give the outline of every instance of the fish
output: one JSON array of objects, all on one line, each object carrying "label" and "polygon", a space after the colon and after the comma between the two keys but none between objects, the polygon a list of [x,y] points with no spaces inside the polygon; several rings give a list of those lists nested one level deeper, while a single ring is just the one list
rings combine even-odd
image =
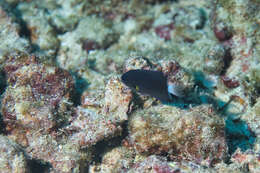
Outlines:
[{"label": "fish", "polygon": [[183,86],[182,86],[178,84],[168,84],[167,76],[162,72],[160,71],[147,70],[139,69],[135,69],[137,70],[132,70],[128,71],[121,76],[121,79],[124,84],[134,90],[142,94],[149,95],[161,101],[162,102],[172,102],[174,96],[177,97],[184,97],[184,93]]}]

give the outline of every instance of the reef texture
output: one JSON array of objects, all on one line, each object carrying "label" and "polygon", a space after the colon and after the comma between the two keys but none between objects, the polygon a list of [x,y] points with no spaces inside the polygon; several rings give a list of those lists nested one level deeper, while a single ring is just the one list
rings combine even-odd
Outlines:
[{"label": "reef texture", "polygon": [[243,165],[240,167],[245,167],[245,171],[246,171],[250,172],[255,173],[260,171],[260,164],[259,157],[260,157],[259,153],[257,153],[253,152],[255,151],[249,150],[245,152],[244,153],[239,150],[237,150],[232,156],[231,160],[232,160],[234,164]]},{"label": "reef texture", "polygon": [[46,55],[52,57],[54,56],[59,46],[59,41],[55,35],[55,29],[48,20],[50,20],[48,18],[47,11],[41,10],[43,9],[39,9],[37,4],[32,4],[32,6],[29,6],[25,3],[21,3],[17,6],[17,10],[23,15],[21,15],[22,19],[26,24],[26,28],[28,33],[29,33],[29,39],[31,43],[32,46],[40,50],[39,53],[43,52]]},{"label": "reef texture", "polygon": [[134,165],[133,165],[131,169],[127,170],[128,173],[142,172],[145,173],[156,172],[161,173],[168,172],[166,173],[191,172],[209,172],[212,170],[204,168],[199,165],[195,164],[191,162],[168,162],[166,158],[161,156],[152,155],[141,161],[139,161]]},{"label": "reef texture", "polygon": [[[112,97],[110,93],[120,96],[126,100],[122,107],[117,108],[110,104],[109,98],[104,99],[105,106],[102,112],[91,110],[81,107],[74,107],[71,99],[74,83],[72,76],[66,71],[56,67],[48,65],[43,62],[40,63],[37,57],[19,53],[9,56],[3,69],[7,75],[8,86],[3,96],[2,105],[2,110],[3,120],[5,124],[5,130],[8,136],[22,146],[30,157],[42,160],[52,165],[54,171],[63,172],[77,172],[84,171],[91,157],[92,150],[90,148],[82,150],[93,145],[97,142],[106,138],[119,135],[122,130],[120,125],[127,119],[128,107],[131,100],[131,94],[129,89],[125,88],[125,95],[123,92],[123,88],[121,83],[114,79],[107,84],[107,88],[117,85],[120,90],[111,91],[107,89],[106,97]],[[118,109],[118,113],[113,116],[108,116],[111,111],[117,112]],[[85,99],[83,106],[89,106]],[[106,111],[106,113],[99,115],[98,114]]]},{"label": "reef texture", "polygon": [[[70,95],[73,89],[73,81],[69,73],[53,66],[49,66],[39,62],[36,57],[25,54],[19,54],[10,55],[5,64],[4,68],[9,86],[4,94],[2,102],[2,109],[3,119],[6,124],[6,128],[7,132],[14,133],[26,132],[26,129],[35,131],[42,130],[46,133],[53,130],[69,120],[69,116],[66,112],[68,108]],[[21,139],[19,143],[23,143],[24,146],[27,146],[26,140],[22,140],[24,135],[20,135]]]},{"label": "reef texture", "polygon": [[[260,58],[260,0],[220,0],[210,1],[200,0],[190,1],[186,0],[178,1],[147,0],[143,1],[103,0],[88,1],[84,0],[32,0],[0,0],[0,144],[0,172],[36,172],[40,169],[44,172],[78,173],[91,172],[208,172],[238,173],[246,172],[259,173],[260,133]],[[168,84],[178,84],[184,91],[185,97],[173,97],[173,103],[163,103],[149,96],[133,91],[122,83],[120,77],[124,73],[133,69],[159,70],[168,78]]]},{"label": "reef texture", "polygon": [[121,147],[116,147],[111,150],[107,151],[103,154],[102,155],[102,163],[99,165],[92,165],[89,170],[89,172],[93,173],[94,172],[125,172],[130,168],[132,167],[135,159],[134,158],[136,154],[135,153],[133,149],[129,149],[128,147],[120,146]]},{"label": "reef texture", "polygon": [[19,34],[21,31],[21,26],[16,23],[13,21],[11,16],[9,16],[7,12],[5,12],[3,7],[1,5],[0,7],[0,31],[1,29],[0,36],[0,63],[4,62],[3,61],[3,57],[5,53],[16,50],[26,51],[29,47],[29,43],[26,39],[19,36]]},{"label": "reef texture", "polygon": [[186,110],[184,111],[179,109],[166,106],[155,106],[132,115],[129,124],[130,137],[129,141],[139,153],[154,154],[160,154],[167,153],[172,159],[181,160],[189,160],[201,164],[211,165],[225,159],[227,156],[227,145],[225,141],[224,121],[213,112],[211,107],[205,106],[199,106],[190,110]]},{"label": "reef texture", "polygon": [[11,173],[9,172],[16,173],[26,173],[30,172],[30,170],[28,166],[28,161],[24,153],[23,152],[22,148],[13,141],[4,136],[0,135],[0,150],[1,154],[0,159],[0,169],[2,173]]},{"label": "reef texture", "polygon": [[[7,75],[8,86],[2,100],[2,110],[3,120],[6,126],[6,132],[9,138],[11,138],[24,147],[27,154],[36,159],[40,159],[46,162],[50,162],[55,170],[59,170],[61,172],[68,172],[83,169],[79,163],[87,158],[79,151],[79,147],[68,147],[73,144],[67,143],[63,145],[61,133],[59,129],[65,124],[71,121],[72,110],[70,110],[70,95],[73,89],[73,82],[72,78],[68,72],[53,66],[46,65],[43,63],[38,62],[37,57],[24,54],[17,54],[15,55],[10,55],[7,60],[4,69]],[[70,149],[69,153],[65,152]],[[61,159],[66,157],[69,159]],[[71,154],[75,152],[76,154]]]}]

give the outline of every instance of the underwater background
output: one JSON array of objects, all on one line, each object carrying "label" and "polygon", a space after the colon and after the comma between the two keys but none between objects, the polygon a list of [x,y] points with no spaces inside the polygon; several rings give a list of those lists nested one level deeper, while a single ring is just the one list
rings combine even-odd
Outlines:
[{"label": "underwater background", "polygon": [[145,0],[141,1],[135,0],[0,0],[0,173],[92,173],[96,172],[107,173],[187,173],[191,172],[206,173],[260,173],[260,167],[260,0]]}]

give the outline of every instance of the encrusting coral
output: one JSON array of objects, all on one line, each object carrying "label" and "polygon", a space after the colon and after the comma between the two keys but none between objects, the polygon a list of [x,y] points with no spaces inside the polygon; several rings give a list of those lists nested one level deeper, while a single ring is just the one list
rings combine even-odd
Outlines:
[{"label": "encrusting coral", "polygon": [[[39,166],[43,167],[42,172],[80,173],[89,172],[228,172],[246,172],[259,173],[260,134],[259,129],[259,108],[260,84],[259,57],[260,48],[259,9],[259,0],[174,1],[150,0],[141,1],[105,0],[88,1],[82,0],[50,0],[46,1],[36,0],[0,0],[0,7],[0,134],[1,151],[0,160],[0,172],[35,172],[35,167]],[[119,77],[128,71],[136,69],[157,71],[167,77],[167,85],[178,84],[186,95],[182,97],[173,94],[171,103],[163,103],[150,96],[128,88]]]},{"label": "encrusting coral", "polygon": [[0,169],[2,173],[11,173],[9,172],[18,173],[30,173],[30,171],[28,163],[28,159],[21,147],[13,141],[2,135],[0,135],[0,153],[1,151],[0,160]]},{"label": "encrusting coral", "polygon": [[189,110],[180,110],[182,109],[166,106],[154,106],[148,109],[134,113],[129,121],[129,141],[139,153],[148,154],[161,154],[166,153],[170,158],[178,160],[189,160],[201,164],[211,165],[226,159],[228,150],[225,138],[225,131],[224,127],[225,125],[223,119],[213,112],[211,107],[202,105],[192,108]]},{"label": "encrusting coral", "polygon": [[[74,82],[72,77],[68,72],[57,67],[46,64],[42,62],[35,56],[22,53],[18,53],[7,56],[4,70],[7,75],[8,86],[3,96],[2,105],[3,120],[6,126],[8,137],[14,140],[23,147],[30,157],[48,162],[52,165],[54,170],[61,172],[79,172],[85,170],[91,158],[92,152],[91,146],[95,145],[98,141],[120,135],[122,130],[121,124],[127,119],[127,113],[131,111],[131,91],[123,87],[118,79],[112,79],[108,82],[104,102],[103,110],[86,108],[92,104],[84,100],[82,106],[74,107],[70,96],[73,92]],[[122,98],[120,107],[114,105],[110,99],[118,96]]]}]

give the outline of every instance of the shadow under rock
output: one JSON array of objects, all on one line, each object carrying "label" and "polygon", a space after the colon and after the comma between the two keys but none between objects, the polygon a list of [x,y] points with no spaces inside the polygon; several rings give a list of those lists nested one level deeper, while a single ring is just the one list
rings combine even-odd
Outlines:
[{"label": "shadow under rock", "polygon": [[227,144],[228,144],[229,154],[231,155],[239,148],[242,150],[240,151],[245,151],[249,149],[253,149],[254,145],[254,144],[256,141],[256,136],[255,134],[250,128],[246,122],[238,118],[238,119],[231,118],[230,114],[225,121],[225,129]]},{"label": "shadow under rock", "polygon": [[32,159],[28,161],[28,166],[31,172],[32,173],[48,173],[50,172],[52,167],[50,163],[47,163],[36,159]]},{"label": "shadow under rock", "polygon": [[75,81],[75,83],[74,88],[75,86],[74,92],[72,98],[72,100],[75,106],[77,106],[81,104],[81,97],[83,93],[88,87],[91,84],[88,81],[80,76],[75,72],[70,72]]},{"label": "shadow under rock", "polygon": [[[0,72],[0,109],[1,111],[1,106],[2,94],[4,93],[7,86],[7,82],[5,74],[2,72]],[[5,125],[3,121],[3,118],[0,111],[0,134],[6,133],[5,132]]]},{"label": "shadow under rock", "polygon": [[12,13],[15,17],[14,19],[16,23],[18,23],[20,27],[19,31],[19,35],[22,37],[29,39],[31,43],[30,37],[31,39],[31,32],[29,28],[28,29],[26,21],[22,19],[23,14],[22,13],[16,6],[11,7],[11,5],[8,9],[8,12]]},{"label": "shadow under rock", "polygon": [[117,147],[122,145],[122,141],[127,138],[128,134],[129,134],[127,126],[128,126],[128,121],[126,121],[121,125],[123,129],[123,130],[120,136],[114,137],[110,139],[107,140],[105,139],[96,143],[96,145],[94,147],[95,153],[92,160],[92,163],[97,164],[101,164],[102,162],[102,158],[104,154],[105,153],[106,153]]},{"label": "shadow under rock", "polygon": [[0,134],[5,134],[6,133],[5,129],[5,125],[3,121],[2,115],[0,113]]},{"label": "shadow under rock", "polygon": [[3,94],[7,86],[7,82],[6,75],[4,74],[5,73],[0,71],[0,96]]}]

